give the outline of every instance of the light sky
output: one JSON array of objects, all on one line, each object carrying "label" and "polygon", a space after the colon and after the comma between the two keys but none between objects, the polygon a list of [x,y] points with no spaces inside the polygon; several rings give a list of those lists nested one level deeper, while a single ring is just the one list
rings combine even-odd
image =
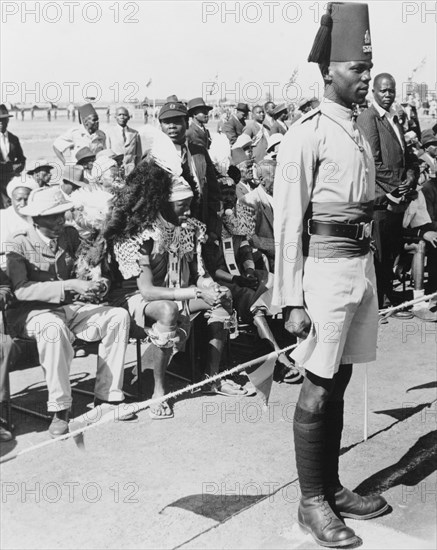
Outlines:
[{"label": "light sky", "polygon": [[[85,95],[99,95],[103,101],[122,102],[135,96],[142,100],[145,96],[163,98],[174,93],[184,99],[202,95],[211,101],[221,94],[207,97],[208,84],[217,79],[220,92],[231,100],[262,101],[270,87],[278,99],[293,100],[309,95],[321,95],[321,79],[316,65],[307,63],[307,58],[326,3],[311,1],[289,2],[259,2],[147,1],[125,2],[108,1],[10,2],[3,0],[1,4],[1,101],[15,103],[83,101]],[[374,69],[372,73],[389,72],[395,76],[399,94],[413,69],[420,66],[415,73],[415,82],[426,82],[431,90],[436,90],[437,74],[436,2],[378,1],[369,2]],[[298,86],[284,92],[284,87],[296,68]],[[146,84],[151,78],[153,83],[147,89]]]}]

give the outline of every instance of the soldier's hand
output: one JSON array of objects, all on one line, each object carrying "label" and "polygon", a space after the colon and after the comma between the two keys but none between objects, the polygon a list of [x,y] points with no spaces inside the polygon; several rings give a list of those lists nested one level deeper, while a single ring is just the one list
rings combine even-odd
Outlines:
[{"label": "soldier's hand", "polygon": [[300,338],[306,338],[309,333],[311,325],[311,321],[308,315],[303,307],[289,307],[285,309],[284,320],[284,326],[287,331],[296,336]]}]

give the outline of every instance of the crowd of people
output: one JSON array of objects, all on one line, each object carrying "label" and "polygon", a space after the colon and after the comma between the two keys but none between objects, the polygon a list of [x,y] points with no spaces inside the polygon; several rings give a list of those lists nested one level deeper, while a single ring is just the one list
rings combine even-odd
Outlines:
[{"label": "crowd of people", "polygon": [[[62,166],[62,180],[53,183],[51,176],[56,163],[41,158],[28,166],[18,138],[6,129],[11,115],[0,105],[2,170],[1,176],[2,304],[8,335],[2,358],[2,402],[8,401],[6,373],[16,356],[14,336],[35,338],[49,391],[48,410],[55,414],[49,431],[54,437],[67,431],[71,397],[68,374],[73,355],[82,353],[81,340],[100,340],[95,403],[122,401],[123,359],[129,336],[138,335],[152,342],[156,398],[165,394],[164,375],[174,351],[182,350],[190,329],[190,317],[202,310],[208,318],[209,342],[206,375],[217,374],[227,331],[238,322],[251,324],[276,350],[280,349],[265,317],[281,312],[272,302],[272,284],[275,268],[273,189],[278,148],[289,127],[319,107],[318,99],[303,98],[295,109],[270,101],[263,105],[239,103],[212,138],[207,126],[212,107],[199,97],[185,103],[170,95],[159,113],[160,129],[148,125],[141,133],[129,127],[130,114],[124,106],[115,110],[115,122],[106,133],[99,129],[99,116],[91,103],[78,107],[80,124],[57,138],[52,147]],[[417,294],[436,290],[436,171],[437,139],[432,128],[421,133],[416,113],[392,109],[396,94],[394,78],[385,73],[374,78],[373,105],[356,106],[355,119],[371,143],[376,164],[375,241],[380,307],[395,299],[392,284],[394,263],[402,251],[403,235],[426,241],[428,264],[427,288],[417,288]],[[224,395],[246,395],[254,390],[226,379],[208,389]],[[303,378],[288,356],[280,354],[281,380],[297,384]],[[154,417],[172,417],[173,411],[167,402],[150,411]],[[100,329],[91,334],[84,328],[95,322]],[[54,341],[45,333],[51,330],[62,336]],[[118,333],[106,330],[116,321]]]}]

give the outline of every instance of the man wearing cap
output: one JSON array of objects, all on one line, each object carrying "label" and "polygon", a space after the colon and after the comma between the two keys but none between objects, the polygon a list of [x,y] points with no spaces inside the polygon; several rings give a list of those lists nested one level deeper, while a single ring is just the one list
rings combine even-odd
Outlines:
[{"label": "man wearing cap", "polygon": [[243,132],[246,124],[246,120],[250,111],[249,106],[244,103],[238,103],[236,107],[236,111],[223,126],[223,132],[227,137],[231,145],[233,145],[240,134],[241,135]]},{"label": "man wearing cap", "polygon": [[27,229],[32,222],[31,218],[21,214],[21,210],[26,206],[30,192],[38,187],[37,183],[29,176],[23,177],[21,176],[13,178],[8,184],[7,189],[7,193],[12,205],[5,209],[0,210],[0,236],[1,240],[0,255],[0,267],[6,268],[6,253],[8,249],[8,244],[16,231],[23,229]]},{"label": "man wearing cap", "polygon": [[282,141],[283,137],[283,134],[278,133],[276,134],[272,134],[269,136],[267,148],[265,158],[267,160],[271,159],[272,160],[276,160],[277,155],[279,147],[279,145]]},{"label": "man wearing cap", "polygon": [[48,390],[48,411],[55,413],[48,432],[54,437],[67,433],[69,412],[72,402],[69,372],[74,353],[72,344],[76,337],[89,341],[100,341],[95,390],[95,405],[105,402],[121,403],[125,398],[122,391],[124,360],[130,324],[128,313],[122,309],[97,304],[108,291],[107,279],[81,280],[75,278],[75,262],[79,246],[79,235],[73,227],[65,226],[64,214],[73,206],[56,187],[35,189],[22,213],[32,217],[34,223],[30,228],[17,232],[12,239],[12,246],[7,253],[7,270],[18,305],[7,310],[8,327],[16,335],[35,338],[38,349],[40,361],[45,373]]},{"label": "man wearing cap", "polygon": [[298,103],[298,109],[302,114],[306,114],[308,112],[312,109],[312,101],[310,98],[304,97]]},{"label": "man wearing cap", "polygon": [[10,115],[5,105],[1,103],[0,108],[0,209],[7,208],[10,203],[9,198],[6,192],[6,188],[10,180],[15,176],[19,176],[24,169],[26,160],[18,137],[7,130],[10,118],[14,115]]},{"label": "man wearing cap", "polygon": [[207,105],[202,98],[196,98],[189,101],[187,105],[188,112],[188,116],[193,118],[187,132],[187,137],[188,141],[202,146],[209,150],[211,143],[211,139],[209,131],[206,126],[209,119],[209,113],[212,109],[212,107]]},{"label": "man wearing cap", "polygon": [[97,113],[92,104],[88,103],[78,108],[80,122],[83,123],[81,127],[72,129],[56,139],[53,146],[54,152],[64,165],[66,163],[65,152],[70,151],[71,160],[75,161],[76,152],[83,147],[88,147],[95,154],[99,151],[106,148],[106,136],[104,132],[99,129],[99,118]]},{"label": "man wearing cap", "polygon": [[91,180],[94,163],[96,159],[96,154],[92,152],[89,147],[82,147],[77,151],[75,155],[76,159],[76,164],[84,168],[84,175],[85,179],[89,182]]},{"label": "man wearing cap", "polygon": [[181,101],[170,101],[161,108],[159,118],[162,132],[170,138],[181,160],[182,175],[199,198],[198,208],[192,207],[193,213],[201,221],[206,224],[209,233],[219,234],[220,224],[218,214],[220,207],[221,194],[214,167],[208,152],[202,145],[187,141],[187,108]]},{"label": "man wearing cap", "polygon": [[49,186],[52,176],[51,172],[54,167],[54,163],[50,162],[45,159],[39,159],[34,161],[31,168],[27,170],[27,174],[32,177],[39,187],[44,187]]},{"label": "man wearing cap", "polygon": [[308,113],[290,127],[279,148],[274,186],[274,233],[277,244],[275,262],[274,303],[282,306],[286,328],[297,337],[305,338],[291,356],[307,373],[297,403],[293,427],[297,469],[301,493],[297,523],[322,546],[335,547],[359,543],[359,539],[342,518],[367,519],[378,516],[389,509],[385,499],[378,495],[362,497],[341,486],[338,469],[343,425],[344,393],[351,377],[353,364],[375,361],[378,319],[375,274],[370,246],[372,211],[375,192],[375,169],[371,146],[352,121],[353,104],[362,102],[369,89],[372,52],[367,4],[349,3],[329,3],[308,60],[318,63],[325,83],[324,99],[319,108]]},{"label": "man wearing cap", "polygon": [[[256,187],[253,176],[253,168],[254,162],[252,158],[249,158],[243,148],[236,148],[231,150],[231,166],[228,172],[230,176],[236,183],[236,195],[238,200],[242,198],[246,194]],[[232,169],[236,168],[236,170]]]},{"label": "man wearing cap", "polygon": [[123,163],[125,175],[128,175],[140,161],[142,156],[141,141],[139,133],[128,125],[130,118],[129,111],[124,107],[118,107],[115,112],[116,125],[112,125],[106,133],[107,138],[106,143],[107,148],[111,149],[118,155],[123,155]]},{"label": "man wearing cap", "polygon": [[288,117],[288,107],[284,104],[279,105],[273,110],[272,115],[274,119],[274,123],[272,125],[270,133],[273,134],[279,133],[285,135],[288,129],[287,125],[285,123]]},{"label": "man wearing cap", "polygon": [[252,139],[252,152],[255,162],[259,162],[262,161],[266,153],[267,145],[269,134],[268,130],[264,127],[265,111],[261,105],[256,105],[252,111],[252,119],[247,122],[243,133],[246,134]]},{"label": "man wearing cap", "polygon": [[79,165],[68,165],[64,167],[62,177],[62,181],[59,186],[53,186],[53,188],[58,188],[63,195],[65,200],[70,200],[70,196],[73,192],[86,185],[88,185],[85,180],[84,173],[84,168]]},{"label": "man wearing cap", "polygon": [[125,185],[120,179],[120,169],[115,159],[107,157],[98,157],[94,164],[91,181],[92,188],[102,188],[106,191],[111,192],[115,184],[116,185]]},{"label": "man wearing cap", "polygon": [[274,110],[276,106],[274,102],[272,101],[268,101],[264,104],[265,118],[263,124],[267,130],[271,135],[271,128],[274,122],[274,119],[272,115],[273,111]]},{"label": "man wearing cap", "polygon": [[385,297],[394,302],[396,297],[393,291],[393,267],[395,259],[402,249],[402,221],[404,213],[412,196],[411,192],[417,182],[405,174],[412,163],[412,159],[407,158],[407,149],[405,143],[403,129],[399,122],[397,113],[393,106],[396,95],[396,83],[392,75],[385,73],[380,73],[374,78],[373,87],[374,100],[371,106],[360,114],[357,119],[357,124],[370,143],[372,149],[376,170],[375,227],[375,242],[376,246],[375,265],[378,287],[379,306],[383,308]]}]

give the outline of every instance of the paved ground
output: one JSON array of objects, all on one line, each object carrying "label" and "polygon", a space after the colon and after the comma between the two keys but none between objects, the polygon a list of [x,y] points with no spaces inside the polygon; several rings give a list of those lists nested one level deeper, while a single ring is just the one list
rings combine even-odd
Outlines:
[{"label": "paved ground", "polygon": [[[309,537],[302,534],[296,523],[299,489],[297,484],[291,423],[299,388],[274,384],[269,411],[264,411],[258,397],[235,399],[192,394],[175,403],[175,419],[163,421],[152,421],[145,410],[135,422],[113,422],[90,431],[85,435],[85,449],[80,450],[72,440],[55,444],[12,459],[1,466],[1,548],[44,548],[234,548],[281,549],[318,547]],[[341,467],[345,486],[364,492],[381,490],[393,508],[386,516],[367,522],[347,521],[363,540],[362,548],[435,548],[437,430],[436,425],[436,324],[410,320],[390,319],[389,324],[381,326],[378,362],[368,365],[369,439],[363,442],[364,384],[365,366],[356,367],[346,401],[346,421]],[[46,422],[15,414],[17,441],[1,445],[3,459],[47,439]],[[18,400],[40,404],[46,399],[39,366],[13,372],[11,381],[14,394],[23,395]],[[87,372],[94,373],[96,359],[92,356],[74,362],[72,378],[84,387],[89,385]],[[89,398],[75,395],[75,415],[85,412]],[[169,379],[169,388],[181,387],[180,382]],[[128,360],[134,362],[134,350],[130,348]]]}]

